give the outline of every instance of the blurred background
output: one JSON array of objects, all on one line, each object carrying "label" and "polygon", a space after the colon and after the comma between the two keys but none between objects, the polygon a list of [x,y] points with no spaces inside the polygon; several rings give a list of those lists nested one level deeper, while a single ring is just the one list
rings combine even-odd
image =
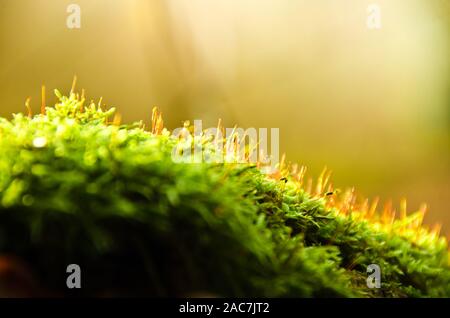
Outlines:
[{"label": "blurred background", "polygon": [[[25,111],[24,102],[29,95],[35,112],[40,108],[40,84],[46,84],[48,94],[54,87],[68,93],[74,74],[78,75],[78,88],[86,88],[88,98],[98,99],[102,95],[104,103],[118,108],[125,121],[150,120],[152,106],[158,106],[163,112],[168,129],[179,127],[184,119],[202,119],[205,127],[216,125],[218,118],[222,118],[226,127],[279,127],[281,148],[289,160],[307,165],[311,176],[317,176],[325,165],[334,170],[333,183],[338,187],[355,186],[359,194],[370,197],[379,196],[383,200],[393,199],[397,206],[400,198],[407,197],[409,210],[416,210],[423,201],[429,204],[428,223],[442,222],[445,234],[450,235],[450,142],[450,5],[448,0],[240,0],[80,0],[76,1],[32,0],[0,0],[0,116],[11,117],[11,113]],[[81,29],[70,29],[66,27],[67,8],[73,2],[81,7]],[[381,9],[381,29],[369,29],[366,24],[368,15],[367,6],[375,2]]]}]

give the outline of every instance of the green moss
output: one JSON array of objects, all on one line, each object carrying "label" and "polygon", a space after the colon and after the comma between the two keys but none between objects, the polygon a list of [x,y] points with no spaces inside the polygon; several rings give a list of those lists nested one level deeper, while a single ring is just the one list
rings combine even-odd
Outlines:
[{"label": "green moss", "polygon": [[[106,123],[113,110],[104,111],[92,104],[87,107],[73,94],[69,97],[58,95],[61,101],[53,108],[47,108],[46,114],[33,117],[17,114],[12,120],[0,119],[0,255],[14,255],[30,266],[41,292],[72,293],[65,288],[66,266],[73,263],[81,265],[83,280],[82,295],[99,295],[106,292],[119,295],[183,296],[200,292],[226,296],[355,297],[450,296],[450,273],[446,240],[416,231],[420,237],[414,239],[395,230],[404,220],[395,221],[389,231],[370,220],[363,220],[327,206],[324,198],[311,195],[289,177],[287,182],[267,177],[252,164],[181,164],[172,162],[171,152],[177,141],[167,134],[153,134],[143,129],[140,124],[119,126]],[[366,267],[373,263],[380,265],[382,272],[382,289],[369,289],[366,285]]]}]

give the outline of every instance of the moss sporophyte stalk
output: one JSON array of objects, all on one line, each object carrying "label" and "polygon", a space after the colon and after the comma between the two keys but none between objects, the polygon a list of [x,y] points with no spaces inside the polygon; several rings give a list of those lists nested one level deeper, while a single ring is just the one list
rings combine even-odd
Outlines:
[{"label": "moss sporophyte stalk", "polygon": [[[450,270],[447,240],[439,234],[439,228],[430,229],[422,225],[425,206],[414,212],[407,212],[406,201],[402,201],[398,214],[389,203],[379,210],[377,200],[358,199],[353,189],[337,192],[330,183],[330,171],[325,169],[315,182],[305,179],[306,168],[287,163],[283,157],[276,169],[269,174],[261,172],[262,163],[202,162],[197,164],[177,163],[172,160],[172,151],[186,139],[173,137],[164,127],[161,113],[155,108],[149,130],[142,122],[129,125],[122,124],[114,109],[103,109],[100,103],[86,103],[84,93],[76,94],[73,90],[67,97],[55,91],[59,100],[54,107],[42,107],[40,115],[15,114],[11,120],[0,117],[0,294],[14,294],[14,288],[26,289],[31,295],[71,295],[65,285],[66,265],[76,263],[83,269],[83,295],[124,295],[187,296],[202,293],[220,296],[364,297],[450,297]],[[380,267],[380,288],[368,288],[367,269],[372,263]],[[210,147],[214,139],[193,137],[188,147]]]}]

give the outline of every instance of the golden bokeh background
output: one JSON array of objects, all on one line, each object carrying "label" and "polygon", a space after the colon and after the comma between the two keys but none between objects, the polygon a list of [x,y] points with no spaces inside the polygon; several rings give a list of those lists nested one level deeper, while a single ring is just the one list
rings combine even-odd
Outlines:
[{"label": "golden bokeh background", "polygon": [[[442,222],[445,233],[450,234],[450,171],[449,167],[450,105],[450,8],[448,0],[241,0],[80,0],[76,1],[32,0],[0,0],[0,116],[10,117],[11,113],[24,111],[24,100],[31,95],[33,110],[39,110],[41,84],[68,92],[74,75],[78,75],[78,87],[86,88],[88,96],[96,99],[102,96],[105,103],[117,107],[126,122],[150,119],[151,108],[156,105],[163,111],[168,128],[173,129],[186,119],[203,119],[205,126],[214,126],[221,117],[227,127],[280,127],[281,152],[286,152],[289,160],[307,165],[314,177],[326,165],[334,171],[334,184],[338,186],[355,186],[360,194],[398,202],[404,196],[408,198],[409,210],[416,210],[422,201],[429,204],[428,223]],[[366,27],[367,8],[373,2],[381,7],[382,28],[376,31]],[[66,27],[67,5],[77,3],[81,8],[81,29],[70,29]]]}]

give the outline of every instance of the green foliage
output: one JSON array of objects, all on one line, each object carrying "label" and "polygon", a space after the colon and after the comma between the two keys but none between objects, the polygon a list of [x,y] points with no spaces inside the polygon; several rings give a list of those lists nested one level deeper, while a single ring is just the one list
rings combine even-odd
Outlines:
[{"label": "green foliage", "polygon": [[[10,121],[0,118],[0,255],[16,255],[30,266],[43,292],[68,293],[65,284],[65,267],[73,262],[81,266],[83,274],[83,293],[87,295],[113,294],[120,295],[186,296],[201,292],[217,295],[234,296],[327,297],[444,297],[450,295],[450,273],[446,240],[439,239],[421,244],[398,233],[377,228],[369,221],[361,221],[326,206],[323,198],[316,198],[297,187],[292,180],[281,181],[270,179],[251,164],[184,164],[172,162],[171,152],[177,142],[167,134],[153,134],[142,129],[140,125],[109,125],[106,120],[114,110],[104,111],[92,104],[85,108],[80,100],[73,95],[66,97],[59,95],[59,104],[32,118],[19,114]],[[382,272],[382,289],[369,289],[366,285],[366,266],[373,263],[380,265]]]}]

